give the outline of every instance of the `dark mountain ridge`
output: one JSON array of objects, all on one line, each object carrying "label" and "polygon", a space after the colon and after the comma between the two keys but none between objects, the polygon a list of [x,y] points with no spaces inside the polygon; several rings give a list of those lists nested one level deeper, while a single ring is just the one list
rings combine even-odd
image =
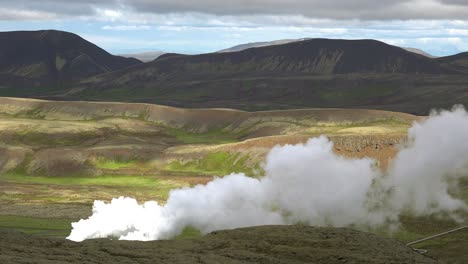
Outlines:
[{"label": "dark mountain ridge", "polygon": [[159,82],[177,82],[210,81],[221,78],[283,77],[304,76],[328,76],[342,74],[459,74],[459,72],[445,65],[441,65],[429,58],[374,40],[346,40],[312,39],[288,44],[246,49],[238,52],[201,54],[197,55],[165,54],[154,61],[128,69],[90,79],[82,83],[81,87],[99,87],[104,89],[111,87],[154,88],[161,87]]},{"label": "dark mountain ridge", "polygon": [[5,33],[15,37],[0,44],[0,96],[30,97],[48,99],[104,101],[139,102],[163,104],[181,107],[224,107],[248,110],[263,110],[322,107],[367,108],[400,111],[416,114],[426,114],[433,108],[450,107],[454,104],[468,105],[468,63],[465,54],[433,59],[379,41],[371,40],[310,39],[280,45],[252,48],[236,52],[203,54],[197,55],[165,54],[153,61],[146,63],[114,56],[73,34],[55,31],[34,32],[8,32],[0,34],[5,40]]},{"label": "dark mountain ridge", "polygon": [[[66,32],[51,30],[45,30],[43,31],[24,31],[0,32],[0,72],[3,76],[3,80],[7,79],[6,75],[10,75],[9,79],[14,79],[23,78],[24,81],[30,80],[34,86],[52,86],[58,83],[70,83],[74,81],[78,81],[88,77],[100,74],[107,73],[141,63],[140,61],[111,55],[102,49],[78,36],[74,34]],[[9,87],[8,82],[2,84]]]},{"label": "dark mountain ridge", "polygon": [[468,79],[462,70],[451,65],[374,40],[346,40],[313,39],[287,44],[247,49],[239,52],[215,53],[196,55],[166,54],[151,62],[111,73],[92,77],[76,85],[73,89],[47,99],[84,100],[110,100],[154,103],[185,107],[225,107],[249,110],[266,110],[317,107],[371,108],[400,111],[417,114],[427,114],[432,107],[450,107],[454,104],[464,104],[465,89]]},{"label": "dark mountain ridge", "polygon": [[[363,73],[401,73],[446,74],[457,74],[456,70],[443,66],[428,58],[385,43],[373,40],[347,40],[325,39],[312,39],[285,44],[248,49],[237,52],[194,55],[166,54],[155,61],[144,66],[144,68],[154,68],[164,72],[170,72],[176,69],[182,71],[190,70],[196,72],[208,69],[210,74],[227,72],[236,73],[246,73],[255,72],[255,74],[266,72],[291,73],[304,73],[317,75]],[[208,65],[217,65],[212,68]],[[178,67],[169,67],[174,65]]]}]

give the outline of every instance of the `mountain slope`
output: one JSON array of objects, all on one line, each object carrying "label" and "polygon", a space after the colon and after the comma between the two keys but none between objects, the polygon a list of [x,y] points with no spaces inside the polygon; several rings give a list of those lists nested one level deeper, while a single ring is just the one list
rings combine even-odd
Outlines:
[{"label": "mountain slope", "polygon": [[167,54],[150,63],[113,74],[85,81],[86,86],[111,87],[125,87],[129,85],[135,88],[156,87],[155,82],[162,81],[179,81],[212,80],[216,78],[227,78],[253,76],[275,77],[280,76],[290,76],[296,74],[305,74],[311,76],[341,74],[379,74],[384,73],[391,74],[395,73],[414,74],[451,74],[457,72],[440,65],[430,59],[381,42],[370,40],[341,40],[316,39],[280,45],[249,49],[238,52],[204,54],[200,55],[189,55]]},{"label": "mountain slope", "polygon": [[463,52],[465,53],[460,53],[455,55],[439,58],[437,60],[440,64],[445,65],[448,67],[451,67],[458,70],[468,74],[468,52]]},{"label": "mountain slope", "polygon": [[226,71],[247,72],[251,71],[260,72],[295,72],[317,74],[379,73],[449,73],[450,70],[445,69],[432,61],[399,48],[374,40],[347,40],[313,39],[304,41],[294,42],[282,45],[269,46],[260,48],[249,49],[234,53],[220,54],[207,54],[181,57],[177,59],[173,58],[171,62],[187,69],[187,64],[200,66],[208,64],[216,64],[215,72]]},{"label": "mountain slope", "polygon": [[141,63],[140,61],[111,55],[102,49],[76,35],[71,33],[51,30],[45,31],[26,31],[0,32],[0,73],[2,77],[2,86],[19,87],[17,86],[29,85],[43,87],[48,86],[49,89],[59,83],[68,83],[99,74],[107,73]]}]

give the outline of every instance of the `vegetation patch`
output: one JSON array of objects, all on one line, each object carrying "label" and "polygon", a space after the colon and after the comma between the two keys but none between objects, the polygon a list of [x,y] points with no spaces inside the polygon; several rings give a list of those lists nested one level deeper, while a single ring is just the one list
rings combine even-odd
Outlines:
[{"label": "vegetation patch", "polygon": [[361,100],[365,99],[383,97],[390,96],[395,93],[395,89],[391,86],[380,85],[378,86],[359,86],[352,89],[335,90],[331,90],[327,89],[320,92],[321,99],[329,100],[346,101],[352,99],[361,99]]},{"label": "vegetation patch", "polygon": [[38,234],[46,236],[56,236],[63,237],[68,236],[71,230],[71,223],[76,220],[69,219],[55,218],[39,218],[35,217],[13,216],[6,216],[0,215],[0,228],[10,229],[14,229],[25,233],[34,234]]},{"label": "vegetation patch", "polygon": [[131,176],[124,175],[114,176],[104,175],[106,176],[92,177],[79,176],[73,177],[40,177],[21,175],[5,174],[7,175],[0,175],[0,191],[0,200],[6,202],[33,203],[37,204],[60,203],[66,204],[71,203],[90,204],[96,200],[100,200],[109,201],[113,198],[122,196],[135,198],[142,201],[154,200],[160,202],[165,202],[168,198],[169,194],[171,190],[190,186],[190,182],[186,181],[182,178],[173,179],[169,177]]},{"label": "vegetation patch", "polygon": [[174,161],[168,164],[165,169],[169,171],[183,172],[207,175],[218,175],[216,176],[226,175],[232,173],[245,173],[246,175],[253,176],[257,174],[255,172],[260,169],[259,164],[253,167],[246,165],[250,155],[238,153],[231,153],[223,151],[210,153],[200,159],[186,162]]},{"label": "vegetation patch", "polygon": [[[395,238],[406,243],[412,242],[421,239],[459,227],[461,224],[447,218],[442,218],[438,216],[416,217],[406,216],[401,216],[401,225],[398,231],[392,234],[376,233],[378,234]],[[411,247],[428,251],[425,255],[446,261],[448,263],[465,263],[468,259],[468,255],[465,250],[468,246],[468,230],[463,230],[458,232],[457,232],[416,244],[412,245]]]},{"label": "vegetation patch", "polygon": [[97,168],[102,169],[117,170],[125,168],[130,168],[138,166],[140,164],[136,161],[114,160],[112,160],[104,158],[99,158],[94,161],[94,166]]},{"label": "vegetation patch", "polygon": [[[166,185],[173,182],[159,179],[155,177],[120,175],[116,176],[110,175],[91,177],[79,176],[81,177],[54,177],[32,176],[17,174],[7,174],[0,176],[0,179],[22,183],[31,183],[40,184],[59,185],[92,186],[116,186],[137,187],[162,185]],[[175,188],[177,184],[173,184]]]},{"label": "vegetation patch", "polygon": [[314,135],[321,134],[325,134],[329,136],[333,135],[354,134],[358,135],[379,134],[385,134],[385,135],[398,133],[405,134],[411,126],[411,123],[400,119],[388,118],[390,119],[377,119],[365,121],[357,122],[320,122],[313,126],[304,130],[304,133]]},{"label": "vegetation patch", "polygon": [[175,137],[180,141],[186,144],[218,144],[233,143],[238,142],[241,137],[241,134],[232,133],[225,131],[221,129],[212,129],[208,131],[201,133],[194,132],[190,132],[182,128],[178,129],[179,128],[172,128],[168,127],[167,129],[169,134]]},{"label": "vegetation patch", "polygon": [[197,229],[193,227],[189,226],[188,226],[186,227],[185,227],[181,234],[180,234],[174,238],[177,240],[185,239],[189,239],[196,238],[202,236],[202,233]]}]

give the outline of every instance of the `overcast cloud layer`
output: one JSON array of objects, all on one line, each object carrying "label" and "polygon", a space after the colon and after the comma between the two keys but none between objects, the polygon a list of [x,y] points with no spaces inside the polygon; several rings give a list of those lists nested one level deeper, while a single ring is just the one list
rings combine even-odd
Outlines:
[{"label": "overcast cloud layer", "polygon": [[92,0],[69,1],[65,0],[21,0],[12,1],[1,0],[1,5],[4,10],[0,14],[0,19],[10,19],[16,15],[17,19],[29,19],[28,12],[46,13],[57,17],[66,16],[95,15],[98,9],[124,9],[147,13],[170,13],[193,12],[220,15],[245,15],[260,14],[301,15],[314,18],[375,20],[398,19],[465,19],[468,15],[468,1],[460,0],[395,0],[391,1],[357,0],[350,1],[334,0],[234,0],[227,1],[207,0],[188,1],[184,0],[110,0],[106,1]]},{"label": "overcast cloud layer", "polygon": [[184,0],[82,0],[78,1],[60,0],[0,0],[0,31],[16,30],[56,29],[70,31],[79,34],[112,52],[145,51],[160,50],[187,53],[211,52],[241,43],[289,38],[321,37],[354,39],[371,38],[381,40],[390,44],[420,48],[437,55],[447,55],[468,50],[468,0],[396,0],[392,1],[358,0],[234,0],[227,1],[211,0],[188,1]]}]

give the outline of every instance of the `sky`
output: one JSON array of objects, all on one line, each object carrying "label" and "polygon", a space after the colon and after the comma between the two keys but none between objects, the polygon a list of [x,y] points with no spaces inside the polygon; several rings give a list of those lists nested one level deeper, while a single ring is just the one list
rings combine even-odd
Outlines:
[{"label": "sky", "polygon": [[0,0],[0,31],[55,29],[73,32],[114,54],[150,51],[161,51],[191,54],[213,52],[236,45],[251,42],[304,38],[375,39],[397,46],[418,48],[437,56],[443,56],[468,51],[468,0],[395,0],[391,1],[367,0],[175,0]]}]

